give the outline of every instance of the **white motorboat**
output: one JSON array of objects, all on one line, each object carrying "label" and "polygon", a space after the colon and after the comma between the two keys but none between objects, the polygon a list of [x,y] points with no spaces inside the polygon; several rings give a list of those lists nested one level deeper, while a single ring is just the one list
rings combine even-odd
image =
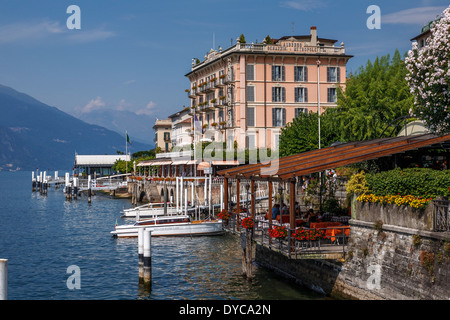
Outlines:
[{"label": "white motorboat", "polygon": [[[125,209],[120,213],[123,213],[122,217],[130,218],[134,218],[138,216],[141,218],[152,217],[160,216],[165,215],[164,210],[164,202],[158,202],[156,203],[150,203],[136,207],[127,209]],[[167,202],[167,214],[171,215],[172,214],[178,214],[176,209],[171,202]]]},{"label": "white motorboat", "polygon": [[210,220],[192,221],[189,215],[173,215],[171,216],[163,216],[161,217],[157,216],[151,219],[140,220],[133,224],[116,225],[114,231],[111,231],[111,234],[116,237],[137,237],[139,228],[144,228],[152,231],[152,236],[195,236],[216,235],[220,235],[224,234],[222,220]]}]

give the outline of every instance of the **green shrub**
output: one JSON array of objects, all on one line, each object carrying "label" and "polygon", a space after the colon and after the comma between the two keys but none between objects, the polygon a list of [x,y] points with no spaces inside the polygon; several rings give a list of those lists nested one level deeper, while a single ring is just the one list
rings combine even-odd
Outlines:
[{"label": "green shrub", "polygon": [[396,169],[373,174],[366,174],[365,178],[367,186],[374,195],[409,195],[428,198],[429,197],[434,198],[437,196],[441,196],[450,197],[450,170],[439,171],[426,168],[416,168],[400,169]]}]

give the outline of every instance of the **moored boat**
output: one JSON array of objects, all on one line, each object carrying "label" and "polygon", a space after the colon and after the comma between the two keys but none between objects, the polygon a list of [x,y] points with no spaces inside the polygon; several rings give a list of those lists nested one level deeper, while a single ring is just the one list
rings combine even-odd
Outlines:
[{"label": "moored boat", "polygon": [[[125,209],[120,213],[123,213],[122,217],[128,218],[134,218],[138,216],[141,218],[161,216],[165,215],[164,210],[164,202],[158,202],[156,203],[150,203],[136,207],[127,209]],[[175,208],[172,203],[168,201],[167,206],[167,214],[177,214],[176,206]]]},{"label": "moored boat", "polygon": [[110,233],[116,237],[137,237],[139,228],[144,228],[152,231],[152,236],[195,236],[216,235],[220,235],[224,234],[222,220],[204,220],[198,221],[196,220],[192,221],[190,215],[175,215],[171,216],[156,217],[151,219],[140,220],[133,224],[120,225],[116,225],[115,230]]}]

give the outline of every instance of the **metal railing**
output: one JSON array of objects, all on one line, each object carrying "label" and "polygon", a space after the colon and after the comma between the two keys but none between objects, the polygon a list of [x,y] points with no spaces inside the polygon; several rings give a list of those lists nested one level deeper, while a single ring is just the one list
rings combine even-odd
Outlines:
[{"label": "metal railing", "polygon": [[[271,223],[262,216],[256,216],[253,229],[254,234],[253,238],[257,243],[270,249],[275,250],[291,258],[295,258],[300,259],[304,256],[318,255],[323,254],[339,254],[345,257],[348,241],[350,237],[350,226],[332,226],[325,228],[317,228],[325,233],[325,238],[314,240],[297,240],[293,235],[296,229],[290,229],[286,223],[282,225],[287,232],[287,236],[283,238],[272,238],[268,230],[281,225],[276,221]],[[244,229],[240,224],[243,218],[247,217],[247,213],[241,213],[240,216],[233,214],[224,226],[225,230],[235,233],[239,232]],[[308,228],[303,228],[306,230],[312,230]]]},{"label": "metal railing", "polygon": [[434,200],[433,203],[433,231],[437,232],[441,232],[450,231],[450,201],[446,200]]}]

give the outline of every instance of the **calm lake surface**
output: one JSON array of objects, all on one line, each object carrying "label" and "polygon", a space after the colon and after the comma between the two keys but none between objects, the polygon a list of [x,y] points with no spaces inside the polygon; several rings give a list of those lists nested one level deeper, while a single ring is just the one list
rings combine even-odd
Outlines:
[{"label": "calm lake surface", "polygon": [[[238,237],[230,235],[212,237],[152,238],[152,286],[150,291],[144,291],[139,284],[138,270],[137,239],[113,239],[110,234],[116,221],[120,224],[127,222],[119,216],[122,208],[132,207],[128,199],[115,199],[103,194],[94,196],[90,205],[85,197],[80,197],[76,200],[66,201],[62,188],[58,189],[50,188],[46,197],[31,190],[31,172],[0,172],[0,259],[8,259],[8,300],[135,300],[139,299],[162,300],[312,300],[324,299],[320,295],[292,284],[262,268],[256,268],[256,277],[251,283],[242,276],[240,243]],[[68,266],[78,266],[80,271],[80,289],[69,290],[66,282],[73,273],[67,273]]]}]

